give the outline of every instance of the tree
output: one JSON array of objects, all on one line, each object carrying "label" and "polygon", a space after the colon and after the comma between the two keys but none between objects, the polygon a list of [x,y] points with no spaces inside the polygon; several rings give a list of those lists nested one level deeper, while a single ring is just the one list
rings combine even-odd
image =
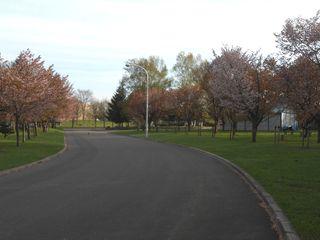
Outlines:
[{"label": "tree", "polygon": [[43,89],[38,85],[41,80],[45,79],[46,73],[43,63],[40,57],[35,58],[31,52],[28,50],[21,53],[12,64],[7,64],[3,73],[2,74],[2,80],[1,78],[2,87],[1,102],[3,102],[7,111],[13,115],[15,120],[16,144],[18,147],[20,144],[19,125],[30,112],[37,106],[35,103],[38,103],[40,99],[43,94]]},{"label": "tree", "polygon": [[94,125],[96,129],[96,127],[97,120],[100,116],[99,107],[100,103],[99,101],[94,99],[95,100],[92,100],[90,104],[91,114],[94,121]]},{"label": "tree", "polygon": [[93,94],[91,90],[84,90],[78,89],[76,93],[76,96],[78,100],[80,103],[80,107],[82,114],[82,120],[85,120],[86,113],[88,109],[87,108],[88,104],[92,101],[93,97]]},{"label": "tree", "polygon": [[[36,57],[32,54],[30,50],[26,50],[21,52],[14,62],[2,64],[0,76],[1,89],[0,102],[3,107],[4,111],[14,119],[15,123],[16,141],[16,145],[19,146],[20,142],[19,127],[22,127],[23,142],[25,139],[25,131],[27,128],[28,138],[30,138],[30,128],[29,123],[40,120],[47,122],[51,119],[55,119],[65,108],[68,104],[69,99],[71,95],[71,86],[66,76],[62,76],[54,71],[52,66],[46,69],[43,61],[40,56]],[[35,123],[35,128],[38,126]]]},{"label": "tree", "polygon": [[189,130],[190,132],[191,128],[192,121],[197,120],[199,120],[198,121],[202,119],[202,115],[204,112],[204,101],[203,94],[202,90],[199,85],[192,86],[188,85],[186,85],[176,90],[175,95],[176,107],[177,105],[176,111],[187,124],[188,132]]},{"label": "tree", "polygon": [[176,59],[176,63],[173,68],[173,71],[177,80],[176,83],[177,86],[194,85],[198,83],[199,83],[199,74],[198,76],[199,71],[198,70],[202,62],[201,56],[199,55],[195,56],[191,53],[180,52],[177,57]]},{"label": "tree", "polygon": [[315,64],[320,68],[320,9],[314,17],[307,19],[298,17],[293,19],[287,19],[284,26],[282,30],[279,34],[275,34],[277,38],[276,42],[283,53],[296,58],[300,56],[308,59]]},{"label": "tree", "polygon": [[127,111],[126,92],[124,87],[121,83],[116,92],[112,98],[110,103],[108,107],[108,119],[111,121],[116,123],[120,125],[121,124],[128,121]]},{"label": "tree", "polygon": [[[282,31],[278,34],[276,34],[278,46],[285,55],[288,55],[294,60],[301,57],[307,59],[312,63],[316,65],[319,70],[320,68],[320,9],[314,17],[307,19],[298,17],[293,19],[287,19],[283,27]],[[314,121],[316,121],[318,130],[318,143],[320,143],[320,112],[315,113]]]},{"label": "tree", "polygon": [[71,119],[72,123],[72,128],[74,128],[75,124],[79,117],[80,111],[80,105],[79,101],[75,96],[71,96],[69,102],[69,103],[66,110],[62,115],[63,118],[66,119]]},{"label": "tree", "polygon": [[263,57],[257,54],[249,54],[242,51],[238,46],[237,48],[223,48],[221,51],[221,55],[216,55],[212,65],[213,69],[214,79],[211,84],[212,93],[219,101],[224,108],[229,119],[235,124],[237,114],[245,114],[252,124],[252,141],[256,143],[256,136],[258,127],[261,122],[271,111],[274,107],[276,96],[275,92],[272,88],[273,74],[270,68],[272,61],[268,59],[263,59]]},{"label": "tree", "polygon": [[90,102],[91,115],[93,119],[95,124],[95,129],[96,127],[97,120],[101,121],[101,119],[104,123],[104,128],[105,126],[105,122],[107,117],[108,101],[106,100],[99,101],[97,100],[92,100],[91,104]]},{"label": "tree", "polygon": [[0,54],[0,56],[0,113],[3,113],[5,110],[5,103],[3,98],[1,98],[1,96],[4,92],[4,80],[6,76],[7,67],[7,63],[3,58],[2,59]]},{"label": "tree", "polygon": [[[281,79],[281,83],[280,88],[282,89],[282,93],[284,100],[283,102],[287,108],[293,110],[297,117],[300,126],[303,130],[302,138],[303,142],[309,133],[309,129],[311,122],[317,118],[320,111],[320,69],[315,66],[308,58],[300,57],[291,63],[287,66],[282,66],[279,71],[279,75]],[[318,131],[318,141],[320,135]]]},{"label": "tree", "polygon": [[248,83],[250,87],[250,91],[251,95],[248,100],[243,106],[242,111],[245,113],[252,124],[252,141],[256,143],[256,138],[258,127],[262,120],[266,118],[273,110],[276,106],[278,100],[277,91],[274,82],[275,78],[274,74],[275,70],[276,62],[273,58],[264,58],[260,55],[254,55],[252,59],[251,58],[250,68],[248,76]]},{"label": "tree", "polygon": [[212,127],[212,137],[214,137],[217,131],[217,128],[219,120],[224,118],[223,117],[224,113],[224,109],[221,104],[218,98],[214,95],[214,91],[211,87],[213,83],[214,79],[212,63],[210,63],[207,61],[203,61],[196,70],[197,74],[200,84],[201,88],[204,90],[207,109],[206,110],[209,115],[212,119],[213,120]]},{"label": "tree", "polygon": [[[243,91],[246,86],[244,83],[246,80],[246,75],[249,68],[249,63],[248,56],[242,52],[241,48],[222,48],[220,56],[214,52],[215,57],[211,64],[212,68],[212,73],[213,77],[209,83],[209,91],[211,96],[214,97],[214,102],[224,109],[224,113],[231,123],[230,139],[234,139],[237,123],[239,113],[240,115],[239,96],[239,90]],[[239,87],[241,86],[241,90]],[[218,110],[219,108],[215,109]]]},{"label": "tree", "polygon": [[[149,125],[153,122],[158,131],[158,124],[159,120],[163,117],[166,112],[167,107],[166,94],[166,90],[159,88],[154,87],[149,89],[149,113],[148,117]],[[128,100],[128,112],[131,118],[135,120],[139,124],[137,125],[145,124],[146,112],[146,96],[144,90],[135,90],[129,95]]]},{"label": "tree", "polygon": [[68,80],[68,76],[63,76],[58,73],[54,71],[51,65],[47,70],[47,76],[45,79],[46,83],[42,83],[45,88],[44,93],[42,100],[40,104],[34,111],[33,117],[37,114],[42,117],[39,118],[44,122],[51,122],[53,128],[55,126],[56,120],[64,113],[68,106],[72,98],[72,87]]},{"label": "tree", "polygon": [[160,119],[162,119],[165,115],[167,113],[168,105],[169,104],[167,100],[167,91],[164,89],[155,87],[150,89],[149,94],[149,125],[152,121],[156,129],[157,132]]},{"label": "tree", "polygon": [[98,119],[103,121],[103,125],[105,129],[106,126],[106,122],[108,118],[108,113],[109,103],[107,99],[100,101],[98,107]]},{"label": "tree", "polygon": [[150,56],[148,59],[144,58],[128,60],[125,69],[127,73],[123,78],[122,81],[123,86],[129,93],[135,90],[141,89],[145,89],[146,83],[146,75],[144,71],[134,65],[140,66],[144,68],[148,71],[149,77],[149,87],[152,88],[154,87],[166,89],[170,87],[172,80],[167,77],[168,73],[167,67],[162,59],[156,56]]}]

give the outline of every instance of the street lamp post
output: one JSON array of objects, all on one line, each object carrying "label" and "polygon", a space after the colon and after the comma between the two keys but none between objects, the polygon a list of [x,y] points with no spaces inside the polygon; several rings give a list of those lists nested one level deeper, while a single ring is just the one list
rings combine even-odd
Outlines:
[{"label": "street lamp post", "polygon": [[145,123],[146,121],[145,137],[148,138],[148,134],[149,126],[148,120],[149,104],[149,75],[147,70],[143,67],[139,65],[132,63],[128,64],[126,64],[126,67],[132,66],[142,69],[146,74],[146,114]]}]

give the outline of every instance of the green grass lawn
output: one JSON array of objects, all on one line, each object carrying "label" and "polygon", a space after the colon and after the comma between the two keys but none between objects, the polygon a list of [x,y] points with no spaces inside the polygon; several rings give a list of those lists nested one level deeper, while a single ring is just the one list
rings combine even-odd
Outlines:
[{"label": "green grass lawn", "polygon": [[[302,149],[298,133],[285,136],[285,140],[279,144],[273,144],[273,133],[258,133],[257,143],[252,143],[250,133],[242,132],[237,133],[236,138],[230,141],[226,132],[218,133],[215,139],[212,138],[209,131],[208,131],[199,136],[194,132],[187,134],[183,132],[177,133],[170,132],[150,133],[150,138],[154,140],[171,143],[175,143],[198,148],[217,154],[233,162],[249,173],[253,177],[269,192],[284,211],[303,240],[311,240],[320,239],[320,144],[315,143],[316,134],[313,135],[311,145],[309,149]],[[144,132],[128,131],[120,131],[116,133],[142,137]]]},{"label": "green grass lawn", "polygon": [[0,135],[0,171],[36,161],[53,154],[61,150],[64,146],[64,135],[63,131],[56,129],[49,129],[49,133],[42,133],[40,130],[37,137],[32,137],[31,140],[27,140],[25,143],[21,143],[21,147],[16,147],[15,142],[15,135],[13,134],[6,138],[3,137],[3,135]]},{"label": "green grass lawn", "polygon": [[[77,128],[94,128],[95,126],[94,122],[93,120],[77,120],[79,121],[75,121],[75,123],[74,127]],[[67,121],[62,122],[61,126],[67,128],[71,128],[72,126],[72,122],[71,120],[67,120]],[[100,127],[98,128],[104,127],[104,125],[103,121],[98,121],[96,122],[97,126],[96,127]],[[105,122],[106,127],[109,127],[116,126],[116,124],[112,124],[112,122],[108,121]]]}]

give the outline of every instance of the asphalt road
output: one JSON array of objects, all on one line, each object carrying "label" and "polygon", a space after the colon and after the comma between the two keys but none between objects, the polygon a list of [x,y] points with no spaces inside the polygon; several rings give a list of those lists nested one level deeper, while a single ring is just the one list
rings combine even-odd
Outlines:
[{"label": "asphalt road", "polygon": [[0,177],[0,239],[9,240],[14,239],[25,240],[29,239],[80,240],[85,239],[128,240],[241,240],[269,240],[276,239],[276,235],[271,229],[271,223],[266,213],[259,205],[258,199],[245,183],[232,171],[218,161],[196,151],[172,145],[163,144],[145,140],[113,135],[102,132],[66,132],[67,140],[69,146],[67,151],[55,159],[15,173]]}]

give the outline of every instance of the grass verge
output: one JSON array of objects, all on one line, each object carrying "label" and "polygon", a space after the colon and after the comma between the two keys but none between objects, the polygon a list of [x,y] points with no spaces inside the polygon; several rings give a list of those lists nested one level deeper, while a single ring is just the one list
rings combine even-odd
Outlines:
[{"label": "grass verge", "polygon": [[[284,141],[279,144],[274,144],[273,139],[273,134],[264,132],[258,133],[257,143],[252,143],[250,133],[246,132],[239,132],[234,140],[230,141],[228,138],[228,133],[222,132],[217,134],[216,138],[212,138],[210,132],[202,132],[202,136],[198,136],[196,132],[187,133],[182,133],[162,132],[158,133],[150,132],[150,138],[157,141],[179,144],[195,147],[210,152],[217,154],[235,163],[247,172],[253,177],[269,192],[284,211],[300,236],[302,240],[313,240],[320,239],[320,144],[316,144],[315,133],[312,137],[310,149],[302,149],[298,133],[286,135]],[[143,132],[129,131],[123,130],[115,133],[143,137]]]},{"label": "grass verge", "polygon": [[62,130],[56,129],[49,129],[48,133],[43,133],[39,131],[38,137],[32,137],[31,140],[27,140],[24,144],[23,142],[20,147],[16,147],[15,142],[15,138],[14,133],[6,138],[0,135],[0,171],[3,170],[8,169],[36,161],[56,153],[61,150],[64,146],[64,134]]}]

